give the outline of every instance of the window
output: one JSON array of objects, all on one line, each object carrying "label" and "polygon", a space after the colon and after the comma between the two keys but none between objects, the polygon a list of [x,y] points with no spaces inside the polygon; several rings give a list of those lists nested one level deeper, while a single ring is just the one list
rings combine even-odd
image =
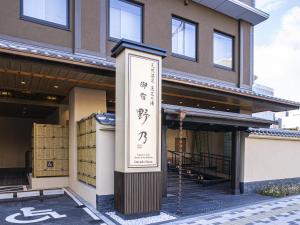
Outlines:
[{"label": "window", "polygon": [[218,66],[233,70],[233,44],[234,42],[233,37],[222,33],[216,32],[214,32],[214,63],[217,67]]},{"label": "window", "polygon": [[172,53],[176,56],[182,56],[189,59],[196,60],[196,35],[197,25],[194,23],[190,22],[177,18],[173,17],[172,20]]},{"label": "window", "polygon": [[109,37],[116,39],[122,39],[122,38],[138,42],[142,42],[142,6],[134,3],[121,0],[110,0],[109,19]]},{"label": "window", "polygon": [[58,27],[65,28],[69,28],[69,0],[21,0],[21,18],[26,19],[31,21],[48,25]]}]

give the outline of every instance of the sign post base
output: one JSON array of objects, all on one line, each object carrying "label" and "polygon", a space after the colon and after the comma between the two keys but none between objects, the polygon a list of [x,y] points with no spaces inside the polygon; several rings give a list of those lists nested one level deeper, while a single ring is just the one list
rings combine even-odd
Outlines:
[{"label": "sign post base", "polygon": [[115,207],[116,211],[122,214],[126,219],[134,217],[134,218],[139,217],[146,215],[155,213],[159,213],[161,208],[161,172],[130,173],[124,173],[115,171]]}]

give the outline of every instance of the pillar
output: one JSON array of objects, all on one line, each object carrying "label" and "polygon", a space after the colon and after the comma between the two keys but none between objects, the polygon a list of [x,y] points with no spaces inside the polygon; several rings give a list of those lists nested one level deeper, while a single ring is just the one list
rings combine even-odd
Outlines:
[{"label": "pillar", "polygon": [[81,88],[76,87],[71,90],[69,97],[69,177],[69,184],[70,188],[95,207],[96,207],[96,189],[90,186],[78,181],[77,176],[77,122],[83,118],[90,116],[93,113],[102,112],[106,112],[106,91],[100,90]]},{"label": "pillar", "polygon": [[162,171],[162,197],[167,197],[167,185],[168,167],[168,154],[166,142],[167,140],[167,127],[162,120],[161,137],[161,149],[162,155],[161,159]]},{"label": "pillar", "polygon": [[241,147],[241,141],[240,136],[241,138],[241,132],[239,131],[233,131],[232,134],[232,158],[231,167],[232,165],[231,173],[232,171],[231,178],[231,182],[232,194],[239,194],[240,192],[240,175],[241,165],[240,161]]},{"label": "pillar", "polygon": [[161,206],[161,82],[162,60],[166,53],[165,50],[152,46],[125,40],[121,40],[112,50],[112,56],[116,58],[116,137],[115,160],[114,190],[115,208],[117,212],[124,217],[136,217],[140,215],[159,213]]}]

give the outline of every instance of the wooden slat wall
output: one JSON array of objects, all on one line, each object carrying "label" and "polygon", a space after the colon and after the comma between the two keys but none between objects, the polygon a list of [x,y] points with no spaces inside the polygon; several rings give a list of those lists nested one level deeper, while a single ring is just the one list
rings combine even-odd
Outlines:
[{"label": "wooden slat wall", "polygon": [[161,203],[161,172],[134,173],[123,173],[115,171],[114,181],[115,183],[115,207],[117,211],[127,216],[134,215],[151,213],[160,211]]},{"label": "wooden slat wall", "polygon": [[78,180],[79,180],[92,186],[96,186],[96,120],[93,114],[88,118],[82,120],[77,123],[77,139],[78,161],[77,168]]},{"label": "wooden slat wall", "polygon": [[33,130],[33,136],[32,140],[33,148],[33,155],[32,153],[33,161],[33,177],[46,177],[69,176],[69,153],[68,146],[69,148],[68,135],[68,129],[64,126],[59,125],[43,124],[38,124],[34,123]]}]

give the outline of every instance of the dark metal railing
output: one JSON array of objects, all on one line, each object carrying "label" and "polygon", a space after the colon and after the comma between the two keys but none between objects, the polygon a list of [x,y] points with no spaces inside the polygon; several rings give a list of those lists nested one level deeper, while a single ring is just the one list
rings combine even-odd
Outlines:
[{"label": "dark metal railing", "polygon": [[[182,155],[182,168],[191,172],[196,173],[200,175],[204,175],[230,179],[231,175],[231,157],[223,155],[214,154],[208,153],[191,153],[183,152]],[[174,151],[167,151],[171,154],[168,158],[172,164],[176,166],[179,165],[180,158],[180,154],[178,152]]]}]

